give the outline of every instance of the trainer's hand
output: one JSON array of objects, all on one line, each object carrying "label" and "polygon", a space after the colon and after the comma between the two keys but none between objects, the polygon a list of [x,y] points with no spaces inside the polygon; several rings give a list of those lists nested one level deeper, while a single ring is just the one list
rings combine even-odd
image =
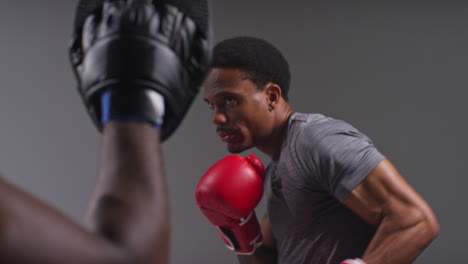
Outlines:
[{"label": "trainer's hand", "polygon": [[73,69],[77,78],[79,91],[93,120],[99,129],[109,120],[133,120],[146,122],[161,128],[162,141],[168,138],[180,124],[198,91],[209,66],[211,47],[207,0],[167,0],[163,1],[153,0],[81,0],[78,5],[74,26],[74,32],[69,52]]},{"label": "trainer's hand", "polygon": [[256,248],[261,245],[263,241],[259,224],[254,211],[255,208],[260,201],[263,193],[263,180],[265,173],[263,165],[260,159],[253,155],[249,155],[245,158],[239,155],[230,155],[220,160],[216,163],[203,175],[198,184],[196,190],[196,197],[197,203],[201,211],[207,218],[217,229],[227,247],[238,254],[253,254]]}]

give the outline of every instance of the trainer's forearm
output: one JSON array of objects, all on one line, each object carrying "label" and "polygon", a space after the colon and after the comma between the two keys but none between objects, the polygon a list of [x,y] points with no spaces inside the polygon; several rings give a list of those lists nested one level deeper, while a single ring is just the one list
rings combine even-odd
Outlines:
[{"label": "trainer's forearm", "polygon": [[61,264],[65,263],[72,264],[124,264],[129,263],[129,254],[114,244],[88,231],[55,209],[38,199],[0,178],[0,263],[17,264]]},{"label": "trainer's forearm", "polygon": [[389,215],[384,217],[374,237],[362,258],[368,264],[392,264],[396,263],[403,264],[409,264],[413,262],[439,233],[439,227],[437,221],[428,207],[424,210],[415,209],[408,212],[404,215]]},{"label": "trainer's forearm", "polygon": [[169,214],[166,185],[162,164],[159,137],[156,129],[145,123],[127,122],[111,122],[104,126],[101,156],[101,163],[98,183],[90,204],[90,208],[88,217],[96,231],[108,239],[131,251],[139,263],[167,263],[169,252]]}]

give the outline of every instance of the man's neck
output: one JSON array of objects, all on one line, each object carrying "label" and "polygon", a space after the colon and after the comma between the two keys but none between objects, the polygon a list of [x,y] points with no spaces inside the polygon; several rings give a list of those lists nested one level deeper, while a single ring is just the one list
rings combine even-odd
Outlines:
[{"label": "man's neck", "polygon": [[287,132],[288,123],[289,117],[293,112],[290,106],[287,103],[279,109],[275,109],[276,113],[275,118],[275,124],[271,134],[266,141],[262,144],[257,146],[258,149],[273,159],[280,153],[282,144],[284,139]]}]

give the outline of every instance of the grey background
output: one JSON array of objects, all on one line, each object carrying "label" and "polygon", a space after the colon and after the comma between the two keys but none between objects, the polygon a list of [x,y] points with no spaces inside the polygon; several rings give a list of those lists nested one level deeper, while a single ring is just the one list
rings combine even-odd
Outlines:
[{"label": "grey background", "polygon": [[[380,150],[393,161],[406,178],[431,204],[441,224],[441,234],[415,263],[460,263],[466,261],[463,255],[467,242],[467,159],[467,83],[466,64],[468,57],[468,2],[462,1],[262,1],[219,1],[212,1],[215,41],[238,35],[251,35],[265,38],[281,49],[290,62],[292,74],[291,104],[296,111],[317,112],[348,121],[372,138]],[[2,0],[0,6],[0,170],[7,179],[43,199],[81,223],[88,199],[97,175],[99,135],[87,116],[75,89],[75,81],[68,63],[67,50],[75,1],[36,1]],[[228,153],[217,137],[210,122],[210,113],[200,94],[179,130],[164,146],[164,159],[169,182],[173,224],[172,263],[237,263],[234,255],[225,248],[217,234],[200,213],[194,201],[194,188],[199,178],[210,165]],[[248,151],[259,155],[267,163],[267,157],[255,151]],[[262,215],[264,207],[262,202],[257,212]]]}]

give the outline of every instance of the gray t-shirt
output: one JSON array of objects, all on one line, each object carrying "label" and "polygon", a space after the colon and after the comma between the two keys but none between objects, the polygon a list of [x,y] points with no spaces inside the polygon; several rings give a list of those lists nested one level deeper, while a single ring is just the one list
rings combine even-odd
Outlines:
[{"label": "gray t-shirt", "polygon": [[337,264],[348,258],[354,258],[362,256],[376,229],[362,220],[341,203],[346,197],[385,157],[377,150],[369,138],[344,121],[334,119],[318,114],[293,113],[289,118],[287,131],[279,155],[273,159],[267,169],[267,212],[277,244],[279,264]]}]

